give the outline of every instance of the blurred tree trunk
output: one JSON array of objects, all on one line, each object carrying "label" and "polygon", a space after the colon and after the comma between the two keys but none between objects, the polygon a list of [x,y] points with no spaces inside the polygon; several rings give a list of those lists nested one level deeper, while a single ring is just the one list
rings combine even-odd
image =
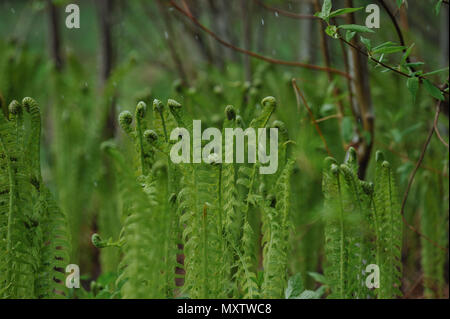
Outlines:
[{"label": "blurred tree trunk", "polygon": [[[114,63],[115,57],[112,34],[113,14],[113,0],[97,0],[98,15],[100,38],[100,81],[102,88],[104,88],[111,74]],[[113,101],[109,107],[108,105],[108,114],[104,134],[105,132],[105,138],[109,138],[114,137],[116,125],[116,114],[114,106],[115,102]]]},{"label": "blurred tree trunk", "polygon": [[[351,75],[353,79],[351,87],[353,96],[352,107],[358,118],[356,119],[357,125],[362,124],[362,128],[363,132],[359,132],[359,128],[357,127],[358,134],[352,143],[357,150],[360,168],[358,174],[360,179],[364,179],[365,175],[370,159],[374,137],[374,118],[369,78],[368,63],[368,59],[354,48],[350,48],[349,57],[349,66]],[[354,14],[347,14],[346,19],[346,24],[356,24],[355,18]],[[353,45],[360,47],[358,37],[354,37],[351,41]],[[346,7],[353,7],[353,0],[346,0]]]},{"label": "blurred tree trunk", "polygon": [[[299,52],[298,59],[305,63],[314,63],[313,59],[315,55],[314,55],[312,43],[313,43],[314,19],[302,19],[299,24],[300,26]],[[313,14],[314,8],[312,3],[307,0],[303,0],[300,4],[300,12],[303,14]]]},{"label": "blurred tree trunk", "polygon": [[[266,47],[266,43],[265,41],[267,32],[265,27],[261,25],[257,24],[255,33],[256,35],[256,52],[260,52],[261,53],[265,52]],[[266,11],[263,7],[259,6],[254,6],[253,12],[254,11],[256,16],[262,16]]]},{"label": "blurred tree trunk", "polygon": [[[441,67],[449,67],[449,10],[448,6],[443,5],[441,9],[441,25],[440,32],[441,42],[440,40],[441,48]],[[445,96],[445,101],[441,104],[441,108],[444,114],[448,117],[449,115],[449,100],[448,96]],[[447,81],[448,83],[448,78]]]},{"label": "blurred tree trunk", "polygon": [[[221,33],[223,34],[224,38],[233,43],[238,43],[238,39],[232,30],[233,21],[232,17],[234,17],[235,13],[235,7],[232,2],[225,0],[218,0],[218,7],[220,11],[220,15],[222,18],[220,24]],[[233,61],[237,63],[240,59],[240,54],[234,50],[228,49],[224,52],[227,52],[227,59],[231,59]],[[223,46],[222,49],[223,51]]]},{"label": "blurred tree trunk", "polygon": [[[327,68],[331,68],[331,62],[329,40],[327,34],[325,33],[326,25],[325,21],[321,20],[318,20],[320,31],[320,35],[322,55],[324,60],[325,65]],[[339,98],[340,92],[338,86],[335,86],[333,90],[333,95],[337,102],[336,101],[337,107],[337,111],[339,116],[338,120],[340,126],[341,124],[344,112],[344,107],[342,102]],[[319,12],[321,9],[321,5],[319,0],[314,0],[314,7],[316,12]],[[332,72],[327,72],[327,77],[330,84],[334,81]],[[332,22],[334,25],[335,23],[333,20]]]},{"label": "blurred tree trunk", "polygon": [[179,76],[184,85],[188,85],[189,82],[184,68],[183,62],[179,55],[175,46],[176,39],[170,14],[168,14],[167,9],[161,0],[157,0],[157,4],[163,20],[166,30],[164,33],[164,36],[169,49],[169,51],[176,69]]},{"label": "blurred tree trunk", "polygon": [[112,22],[113,0],[97,0],[98,10],[99,23],[100,39],[100,74],[102,86],[106,83],[110,75],[113,66],[114,56],[112,38]]},{"label": "blurred tree trunk", "polygon": [[[202,32],[199,32],[198,28],[192,25],[191,21],[182,17],[180,20],[184,26],[183,30],[187,32],[193,40],[194,44],[199,50],[204,59],[210,64],[214,64],[214,57],[211,49],[207,42],[204,38]],[[197,7],[198,3],[194,1],[186,1],[188,4],[188,8],[184,8],[185,10],[190,12],[196,19],[199,19],[199,13],[200,9]]]},{"label": "blurred tree trunk", "polygon": [[[441,41],[441,67],[448,67],[448,43],[449,37],[448,33],[449,25],[449,9],[447,5],[442,5],[441,10],[441,26],[440,31]],[[449,99],[447,94],[445,100],[441,105],[441,109],[445,116],[449,117]],[[448,83],[448,78],[447,81]]]},{"label": "blurred tree trunk", "polygon": [[[100,54],[99,58],[100,68],[100,84],[104,95],[102,119],[106,119],[103,125],[102,139],[110,139],[114,137],[116,133],[116,125],[117,117],[115,107],[115,96],[108,96],[106,88],[114,66],[115,60],[115,55],[113,39],[113,26],[114,0],[96,0],[99,29],[99,45]],[[103,157],[103,162],[105,169],[103,174],[100,179],[99,195],[101,204],[98,214],[93,216],[91,231],[95,233],[100,232],[105,236],[116,236],[110,232],[111,230],[107,225],[113,211],[115,217],[117,214],[117,201],[109,199],[116,193],[114,175],[112,169],[112,164],[107,157]],[[118,262],[118,254],[111,251],[102,250],[101,256],[99,249],[94,249],[93,254],[93,279],[97,278],[103,269],[109,269],[110,265]]]},{"label": "blurred tree trunk", "polygon": [[[251,6],[252,2],[245,0],[241,0],[242,24],[243,46],[244,50],[251,50]],[[243,54],[243,63],[245,75],[245,79],[250,82],[252,77],[251,63],[250,58],[247,54]]]},{"label": "blurred tree trunk", "polygon": [[400,24],[402,28],[402,29],[406,34],[409,30],[409,26],[407,9],[404,3],[400,8],[399,10],[400,20]]},{"label": "blurred tree trunk", "polygon": [[443,5],[441,9],[441,21],[440,34],[441,42],[440,40],[441,48],[441,67],[445,67],[449,65],[449,10],[448,6],[444,5]]},{"label": "blurred tree trunk", "polygon": [[52,0],[47,0],[47,6],[49,22],[49,30],[50,54],[55,66],[57,71],[61,71],[63,67],[63,58],[61,50],[61,46],[60,21],[60,17],[59,13],[58,8],[54,5]]},{"label": "blurred tree trunk", "polygon": [[[62,50],[61,48],[62,44],[60,28],[60,16],[58,8],[54,5],[52,0],[47,0],[48,22],[48,42],[50,55],[54,65],[54,69],[56,70],[55,79],[55,90],[59,87],[61,79],[59,77],[61,71],[62,71],[64,63],[63,59]],[[45,113],[44,120],[47,125],[47,130],[45,136],[47,140],[44,142],[48,143],[52,143],[54,136],[54,125],[50,111]],[[49,108],[59,107],[55,105]],[[56,94],[59,95],[58,91]]]},{"label": "blurred tree trunk", "polygon": [[[217,0],[208,0],[209,7],[211,26],[212,30],[220,37],[225,39],[227,38],[225,33],[227,28],[223,13],[219,8]],[[225,52],[228,53],[228,50],[224,50],[220,43],[216,41],[214,43],[214,54],[216,65],[221,69],[223,69],[225,63],[226,55],[221,52]]]}]

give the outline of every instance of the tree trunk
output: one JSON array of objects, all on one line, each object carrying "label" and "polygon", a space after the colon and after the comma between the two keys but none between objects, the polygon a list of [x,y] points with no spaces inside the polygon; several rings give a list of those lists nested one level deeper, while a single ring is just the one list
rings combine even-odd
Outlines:
[{"label": "tree trunk", "polygon": [[[218,35],[222,38],[226,38],[225,33],[226,27],[226,23],[224,20],[223,13],[219,8],[217,0],[208,0],[209,6],[209,14],[211,26],[212,30]],[[214,54],[215,62],[218,67],[223,70],[225,63],[225,56],[222,52],[224,51],[221,45],[215,40],[214,47]]]},{"label": "tree trunk", "polygon": [[163,19],[167,34],[165,32],[164,34],[173,62],[180,78],[184,85],[188,85],[188,80],[183,64],[183,62],[179,55],[175,46],[176,39],[172,23],[171,16],[168,14],[167,9],[161,1],[162,0],[157,0],[157,5]]},{"label": "tree trunk", "polygon": [[[298,57],[299,61],[306,63],[313,63],[313,59],[314,55],[312,43],[314,28],[314,19],[303,19],[299,21],[300,28],[299,51],[299,55]],[[314,9],[312,4],[308,1],[302,1],[300,4],[300,12],[303,14],[313,14]]]},{"label": "tree trunk", "polygon": [[60,21],[60,17],[58,9],[51,0],[48,0],[47,6],[48,4],[49,32],[50,50],[50,54],[55,66],[56,70],[60,72],[63,67],[63,59],[61,49],[61,39],[59,23]]},{"label": "tree trunk", "polygon": [[448,6],[444,5],[442,5],[441,12],[441,21],[440,34],[441,42],[440,40],[441,48],[441,66],[446,68],[449,64],[449,10]]},{"label": "tree trunk", "polygon": [[[115,54],[113,46],[112,32],[113,16],[113,0],[97,0],[99,25],[100,39],[100,83],[103,89],[104,88],[110,76],[114,64]],[[108,105],[108,114],[104,134],[105,132],[105,138],[110,138],[115,135],[116,121],[116,114],[113,101],[109,107]]]},{"label": "tree trunk", "polygon": [[[350,48],[349,61],[350,72],[353,79],[351,87],[353,95],[352,105],[354,112],[358,117],[357,122],[362,124],[363,131],[369,134],[370,137],[368,141],[365,134],[358,134],[353,142],[354,145],[357,150],[359,163],[360,166],[358,174],[360,179],[364,179],[370,158],[374,139],[374,118],[371,94],[368,66],[368,61],[367,57],[360,53],[355,48]],[[356,22],[353,14],[347,14],[346,21],[349,24],[355,24]],[[352,39],[352,44],[359,47],[360,45],[357,36]],[[353,0],[346,0],[346,7],[353,7]]]},{"label": "tree trunk", "polygon": [[[242,29],[243,39],[243,48],[246,50],[251,50],[251,2],[246,0],[241,0],[242,18],[242,25],[243,31]],[[246,53],[243,56],[243,63],[246,81],[251,81],[252,74],[250,57]]]},{"label": "tree trunk", "polygon": [[[441,33],[440,35],[441,39],[440,43],[441,49],[441,67],[449,67],[449,10],[448,6],[443,5],[441,9],[441,27],[440,29]],[[448,96],[445,96],[445,101],[442,103],[441,108],[444,114],[448,117],[449,115],[449,100]]]},{"label": "tree trunk", "polygon": [[[114,0],[96,0],[97,8],[99,28],[100,54],[99,58],[100,68],[100,84],[104,94],[108,80],[112,72],[115,60],[115,54],[114,50],[112,29],[113,25],[113,10]],[[110,139],[114,137],[116,132],[116,124],[117,118],[115,108],[115,96],[107,97],[105,95],[103,107],[105,108],[102,112],[106,112],[106,120],[103,127],[103,139]],[[100,196],[104,202],[113,191],[115,183],[112,168],[112,164],[106,156],[102,161],[105,168],[104,174],[99,181],[105,186],[101,187]],[[98,228],[103,233],[105,233],[104,228],[107,229],[104,222],[107,209],[109,214],[115,206],[116,202],[109,201],[103,204],[98,215],[94,215],[92,223],[92,231],[96,233]],[[93,251],[93,278],[97,278],[100,274],[102,270],[102,262],[111,252],[102,251],[102,257],[98,248]]]},{"label": "tree trunk", "polygon": [[112,0],[97,0],[98,8],[99,21],[100,41],[100,71],[101,82],[103,86],[108,79],[110,75],[113,65],[114,56],[112,40],[112,13],[113,5]]},{"label": "tree trunk", "polygon": [[[208,43],[204,38],[202,32],[199,32],[198,28],[193,26],[191,22],[187,19],[184,18],[180,19],[184,26],[183,30],[187,32],[191,37],[194,41],[193,42],[200,52],[204,59],[206,59],[210,64],[214,64],[214,59],[212,51]],[[196,19],[199,19],[199,8],[195,6],[196,2],[191,2],[193,3],[189,3],[189,7],[184,9],[191,13]]]}]

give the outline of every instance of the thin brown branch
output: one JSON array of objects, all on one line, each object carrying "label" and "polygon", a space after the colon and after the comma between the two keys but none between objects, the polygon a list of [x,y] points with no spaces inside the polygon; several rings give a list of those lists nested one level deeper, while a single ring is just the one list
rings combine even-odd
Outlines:
[{"label": "thin brown branch", "polygon": [[[377,144],[384,149],[388,150],[390,152],[394,155],[408,162],[414,163],[414,161],[408,157],[408,155],[402,153],[394,149],[394,148],[379,141],[375,140],[375,144]],[[433,167],[427,166],[423,164],[422,166],[421,164],[421,168],[429,171],[435,174],[443,176],[448,177],[448,174],[444,172],[438,170]]]},{"label": "thin brown branch", "polygon": [[444,140],[440,134],[440,133],[437,126],[438,126],[438,122],[441,109],[440,106],[440,102],[437,107],[437,109],[435,117],[433,127],[434,125],[434,130],[436,134],[436,135],[440,141],[441,141],[443,145],[447,147],[447,149],[449,148],[449,144]]},{"label": "thin brown branch", "polygon": [[295,78],[293,78],[292,81],[293,88],[296,95],[298,104],[300,99],[302,100],[304,105],[308,112],[311,120],[313,123],[315,127],[317,132],[322,140],[325,148],[329,156],[332,156],[325,138],[317,122],[316,121],[311,109],[310,108],[303,94],[297,85],[296,82]]},{"label": "thin brown branch", "polygon": [[[408,228],[432,244],[436,247],[444,251],[448,251],[448,248],[441,246],[425,235],[418,231],[415,227],[408,223],[404,215],[404,211],[407,199],[416,174],[422,163],[426,152],[429,145],[432,137],[434,133],[434,123],[429,131],[428,136],[423,146],[422,151],[416,164],[413,170],[410,175],[407,187],[404,194],[401,206],[400,212],[402,216],[403,221]],[[441,102],[439,100],[436,113],[437,117],[438,115]],[[435,117],[436,122],[436,115]]]},{"label": "thin brown branch", "polygon": [[332,115],[326,116],[322,118],[316,120],[317,123],[323,122],[330,119],[337,118],[342,118],[342,115],[340,114],[334,114]]},{"label": "thin brown branch", "polygon": [[199,22],[196,18],[176,4],[173,0],[169,0],[170,5],[182,14],[190,19],[193,23],[220,43],[225,46],[236,51],[267,62],[275,64],[291,66],[299,67],[314,70],[328,72],[350,78],[350,75],[342,71],[336,69],[332,69],[320,66],[313,65],[299,62],[291,61],[280,60],[264,56],[254,52],[236,46],[226,41],[221,38],[208,28]]},{"label": "thin brown branch", "polygon": [[193,15],[190,9],[185,0],[181,0],[182,3],[184,8],[189,15],[192,16],[193,16]]},{"label": "thin brown branch", "polygon": [[418,278],[416,281],[408,291],[404,294],[403,299],[408,299],[408,298],[414,291],[421,282],[422,282],[423,278],[423,272]]}]

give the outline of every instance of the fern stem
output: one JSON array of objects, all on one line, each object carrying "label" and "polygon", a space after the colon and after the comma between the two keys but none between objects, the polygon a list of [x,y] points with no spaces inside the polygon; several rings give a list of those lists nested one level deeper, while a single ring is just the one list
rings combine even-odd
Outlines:
[{"label": "fern stem", "polygon": [[141,121],[139,117],[137,117],[136,122],[136,128],[139,146],[140,155],[140,159],[142,174],[145,175],[146,175],[146,168],[145,164],[144,155],[143,141],[141,125]]},{"label": "fern stem", "polygon": [[207,221],[207,208],[206,203],[203,208],[202,223],[203,255],[203,277],[202,279],[203,283],[202,287],[203,289],[202,298],[208,298],[208,270],[207,272],[208,264],[208,254],[207,249],[208,251],[207,243],[208,243],[206,219]]},{"label": "fern stem", "polygon": [[168,136],[165,120],[164,115],[161,110],[159,113],[161,118],[161,121],[164,133],[166,143],[168,140]]},{"label": "fern stem", "polygon": [[345,283],[344,274],[344,262],[345,264],[344,257],[345,259],[344,252],[344,241],[345,239],[344,234],[345,236],[344,227],[344,218],[343,213],[344,209],[343,205],[341,188],[339,175],[340,174],[336,175],[337,181],[339,198],[340,208],[339,223],[340,221],[340,238],[339,243],[340,241],[339,264],[339,272],[340,274],[339,279],[340,298],[344,298],[345,294],[344,293],[344,287]]}]

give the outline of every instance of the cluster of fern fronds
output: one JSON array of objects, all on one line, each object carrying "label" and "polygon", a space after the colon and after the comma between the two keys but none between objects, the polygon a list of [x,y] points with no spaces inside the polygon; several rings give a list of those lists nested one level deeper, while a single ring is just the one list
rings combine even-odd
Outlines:
[{"label": "cluster of fern fronds", "polygon": [[[119,125],[134,144],[135,160],[119,151],[112,141],[105,142],[102,147],[113,159],[119,188],[122,211],[122,231],[119,240],[103,240],[96,233],[93,237],[93,243],[98,247],[118,246],[122,252],[122,259],[118,270],[119,274],[112,297],[134,298],[169,297],[184,296],[190,298],[282,298],[287,284],[287,261],[289,252],[290,216],[290,179],[294,161],[289,160],[287,132],[282,122],[276,120],[270,125],[280,130],[279,164],[277,172],[272,175],[260,175],[258,169],[260,164],[210,162],[197,164],[191,162],[175,164],[169,158],[170,150],[174,143],[170,138],[170,132],[178,126],[192,131],[192,122],[183,106],[174,100],[168,100],[166,105],[158,100],[154,100],[152,110],[143,102],[138,103],[135,114],[125,111],[119,115]],[[269,120],[277,105],[274,97],[266,97],[259,105],[260,109],[255,109],[256,118],[245,120],[236,108],[230,105],[225,108],[222,124],[223,128],[247,128],[244,122],[250,123],[248,127],[263,128],[268,126]]]},{"label": "cluster of fern fronds", "polygon": [[[231,163],[212,160],[207,163],[173,163],[169,156],[175,142],[171,133],[178,127],[193,131],[192,120],[181,103],[168,99],[167,104],[155,99],[151,109],[143,102],[139,102],[134,113],[123,111],[119,117],[119,124],[132,145],[132,152],[123,153],[113,141],[103,142],[102,148],[112,161],[118,187],[122,229],[119,238],[103,240],[97,233],[92,236],[92,243],[99,248],[117,247],[122,254],[114,287],[101,293],[101,297],[122,298],[280,298],[287,296],[320,297],[324,290],[292,293],[301,276],[292,277],[288,285],[288,255],[292,248],[290,203],[292,194],[291,181],[294,164],[289,151],[290,141],[284,123],[277,120],[268,125],[277,103],[273,97],[267,97],[254,109],[255,117],[241,116],[240,110],[230,105],[225,107],[221,128],[277,128],[279,132],[278,169],[273,175],[259,175],[260,163]],[[68,263],[69,245],[65,215],[58,208],[43,182],[40,165],[40,141],[41,127],[39,106],[30,97],[21,102],[13,101],[0,117],[0,298],[51,298],[68,295],[64,285],[64,270]],[[377,152],[374,183],[359,180],[356,150],[350,147],[345,164],[339,165],[334,158],[326,158],[323,176],[325,240],[324,288],[329,287],[329,298],[394,298],[400,295],[401,277],[402,220],[392,169],[381,152]],[[374,279],[375,284],[370,287],[367,279],[374,266],[379,269],[379,278]]]},{"label": "cluster of fern fronds", "polygon": [[[401,276],[402,218],[392,171],[389,163],[385,161],[382,152],[377,152],[376,161],[375,184],[359,180],[357,176],[358,169],[355,149],[349,148],[346,163],[339,165],[334,158],[326,158],[323,179],[323,190],[325,197],[325,247],[327,261],[325,271],[327,282],[331,290],[330,298],[394,298],[400,295]],[[373,268],[369,265],[375,265],[379,270],[379,281],[373,286],[367,285],[367,278]]]},{"label": "cluster of fern fronds", "polygon": [[65,293],[65,280],[64,271],[68,263],[69,247],[67,236],[65,215],[60,211],[47,187],[43,184],[40,163],[40,140],[41,126],[40,111],[36,102],[30,98],[24,98],[22,103],[13,100],[0,116],[0,298],[48,298],[63,297]]}]

